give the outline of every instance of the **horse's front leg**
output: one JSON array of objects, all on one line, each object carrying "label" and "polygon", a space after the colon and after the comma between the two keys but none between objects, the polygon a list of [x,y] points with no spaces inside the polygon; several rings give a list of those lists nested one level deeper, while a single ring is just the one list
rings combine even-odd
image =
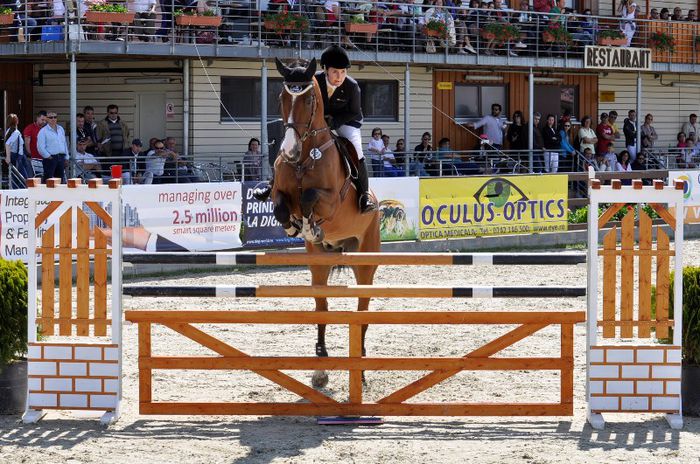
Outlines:
[{"label": "horse's front leg", "polygon": [[[331,266],[310,266],[312,277],[312,285],[326,285],[331,270]],[[326,324],[319,324],[317,342],[315,348],[316,355],[320,357],[328,357],[325,341]],[[327,385],[328,381],[328,376],[326,372],[322,370],[315,370],[312,379],[312,385],[317,388],[321,388]],[[328,311],[327,298],[315,298],[315,311]],[[307,251],[310,251],[311,245],[307,245]]]},{"label": "horse's front leg", "polygon": [[286,195],[278,191],[273,195],[273,202],[274,206],[273,213],[277,221],[281,224],[288,236],[293,237],[298,236],[299,230],[291,223],[291,214],[289,205],[289,201]]},{"label": "horse's front leg", "polygon": [[305,190],[302,194],[301,199],[301,205],[303,220],[302,233],[305,239],[310,242],[316,244],[322,243],[324,238],[324,232],[316,222],[317,218],[327,218],[332,217],[334,212],[338,205],[339,198],[337,192],[327,189],[310,188]]}]

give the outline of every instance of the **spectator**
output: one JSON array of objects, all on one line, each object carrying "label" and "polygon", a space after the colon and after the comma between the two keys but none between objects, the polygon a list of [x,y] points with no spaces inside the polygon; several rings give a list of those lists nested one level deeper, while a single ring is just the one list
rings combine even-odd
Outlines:
[{"label": "spectator", "polygon": [[[493,11],[489,14],[488,18],[489,22],[510,23],[510,15],[503,7],[502,0],[493,0],[492,4],[493,6]],[[495,49],[496,45],[502,45],[507,46],[509,42],[499,43],[495,37],[488,40],[484,52],[487,55],[495,55]],[[516,52],[507,47],[507,54],[510,56],[518,56]],[[518,47],[522,48],[524,44],[518,40]]]},{"label": "spectator", "polygon": [[68,158],[68,148],[66,142],[66,136],[63,127],[57,124],[57,115],[54,111],[47,114],[48,124],[41,128],[38,134],[37,143],[37,148],[42,157],[43,170],[43,174],[42,178],[45,183],[48,178],[59,178],[64,179],[64,172],[65,164]]},{"label": "spectator", "polygon": [[372,131],[372,137],[368,143],[368,147],[369,157],[371,161],[372,172],[374,177],[382,177],[383,157],[386,147],[382,139],[382,129],[376,126]]},{"label": "spectator", "polygon": [[[441,45],[447,48],[456,45],[456,34],[454,22],[451,14],[443,5],[443,0],[435,0],[434,6],[426,11],[424,18],[426,24],[431,21],[438,21],[445,24],[447,31],[447,37],[441,41]],[[426,45],[426,53],[433,53],[437,50],[435,44],[432,38],[428,38]]]},{"label": "spectator", "polygon": [[87,147],[90,142],[90,140],[86,138],[78,138],[76,149],[74,155],[74,159],[77,166],[83,173],[82,177],[87,180],[93,178],[100,177],[102,168],[98,160],[91,153],[87,152]]},{"label": "spectator", "polygon": [[520,4],[519,12],[515,14],[514,18],[521,31],[521,39],[514,45],[518,48],[527,48],[528,43],[532,43],[533,39],[536,43],[536,28],[535,24],[536,19],[530,12],[529,0],[520,0]]},{"label": "spectator", "polygon": [[76,144],[79,139],[89,139],[89,138],[85,129],[85,118],[83,113],[77,113],[76,118]]},{"label": "spectator", "polygon": [[403,171],[400,170],[396,165],[396,160],[394,154],[389,147],[390,145],[390,137],[387,135],[382,135],[382,141],[385,147],[385,150],[382,156],[383,164],[383,171],[384,177],[399,177],[403,175]]},{"label": "spectator", "polygon": [[618,158],[617,159],[617,154],[615,151],[614,143],[611,142],[608,146],[607,151],[604,155],[608,164],[609,168],[610,171],[614,171]]},{"label": "spectator", "polygon": [[135,12],[133,33],[134,37],[133,38],[137,41],[151,42],[156,31],[155,21],[156,17],[156,0],[128,0],[129,6],[130,6],[129,10]]},{"label": "spectator", "polygon": [[686,18],[686,21],[691,22],[696,22],[697,20],[697,15],[695,10],[691,9],[690,9]]},{"label": "spectator", "polygon": [[618,7],[618,12],[622,19],[620,22],[620,28],[627,40],[626,46],[629,47],[631,43],[636,30],[635,16],[637,11],[637,5],[635,2],[629,3],[629,0],[621,0],[620,4]]},{"label": "spectator", "polygon": [[682,169],[694,169],[695,165],[693,162],[693,157],[696,152],[694,138],[694,134],[687,138],[686,137],[684,132],[679,132],[677,136],[678,144],[677,142],[678,153],[676,160],[677,166]]},{"label": "spectator", "polygon": [[544,166],[544,156],[543,158],[544,142],[540,125],[541,119],[541,115],[538,111],[533,114],[533,148],[535,152],[533,154],[533,170],[538,173],[541,173]]},{"label": "spectator", "polygon": [[659,16],[661,20],[666,21],[670,20],[670,13],[668,8],[662,8]]},{"label": "spectator", "polygon": [[610,167],[609,163],[604,154],[600,153],[596,153],[595,157],[591,164],[596,172],[606,172],[610,171]]},{"label": "spectator", "polygon": [[697,119],[697,115],[694,113],[689,115],[689,121],[684,123],[682,126],[681,131],[685,134],[686,138],[692,134],[699,135],[700,133],[698,130]]},{"label": "spectator", "polygon": [[243,157],[243,176],[245,180],[256,181],[262,180],[262,165],[263,159],[260,147],[260,141],[256,138],[250,138],[248,145],[248,149]]},{"label": "spectator", "polygon": [[586,115],[582,118],[581,126],[577,135],[579,142],[581,151],[585,152],[586,149],[590,149],[591,153],[595,153],[595,145],[598,140],[595,131],[591,128],[592,120],[590,116]]},{"label": "spectator", "polygon": [[[30,164],[25,155],[24,144],[21,132],[18,130],[19,120],[16,114],[12,113],[7,116],[6,125],[7,129],[4,136],[5,144],[5,161],[7,164],[9,173],[9,166],[14,166],[22,177],[23,179],[27,179],[31,171]],[[20,188],[23,186],[21,182],[10,182],[10,188]],[[15,176],[9,175],[10,180]]]},{"label": "spectator", "polygon": [[597,144],[596,142],[596,152],[605,155],[608,150],[608,145],[611,144],[614,139],[614,133],[612,128],[609,123],[609,117],[607,113],[602,113],[600,117],[600,122],[596,129]]},{"label": "spectator", "polygon": [[518,110],[514,112],[512,119],[512,124],[509,125],[506,136],[507,142],[508,140],[510,150],[527,151],[529,147],[528,140],[528,127],[524,120],[522,112]]},{"label": "spectator", "polygon": [[397,167],[405,174],[406,160],[406,152],[405,143],[404,139],[401,138],[397,140],[396,145],[394,150],[394,154],[396,162]]},{"label": "spectator", "polygon": [[574,40],[578,42],[582,45],[593,45],[595,38],[596,24],[590,9],[586,9],[582,15],[574,16],[574,20],[569,22],[570,26],[569,27],[572,33]]},{"label": "spectator", "polygon": [[655,143],[658,138],[655,128],[652,126],[653,118],[653,114],[646,114],[644,123],[641,127],[642,135],[642,145],[643,149],[653,149]]},{"label": "spectator", "polygon": [[[457,39],[457,53],[462,55],[470,53],[475,54],[477,53],[471,43],[470,36],[470,31],[469,27],[471,18],[467,9],[460,1],[460,6],[456,8],[454,21]],[[472,0],[472,4],[477,0]]]},{"label": "spectator", "polygon": [[84,130],[86,135],[90,140],[87,147],[87,151],[95,156],[97,153],[97,124],[94,118],[94,108],[91,106],[85,106],[83,110],[84,120]]},{"label": "spectator", "polygon": [[[616,162],[615,171],[618,172],[632,172],[632,163],[630,158],[630,154],[626,149],[620,152],[618,157],[618,161]],[[631,185],[631,182],[628,178],[622,181],[624,185]]]},{"label": "spectator", "polygon": [[494,148],[499,151],[502,149],[504,132],[507,127],[505,123],[501,121],[500,116],[502,109],[501,104],[495,103],[491,105],[492,114],[482,117],[476,124],[468,122],[467,127],[471,129],[477,129],[484,127],[483,133],[487,136],[490,145]]},{"label": "spectator", "polygon": [[687,138],[685,133],[680,131],[677,135],[677,143],[676,148],[687,148]]},{"label": "spectator", "polygon": [[426,163],[432,159],[432,153],[431,136],[429,132],[426,132],[422,134],[421,143],[414,148],[414,159],[411,165],[410,172],[411,170],[411,175],[422,177],[429,176],[425,168]]},{"label": "spectator", "polygon": [[544,156],[544,168],[546,173],[555,173],[558,171],[559,157],[558,151],[561,147],[561,139],[559,134],[557,133],[555,125],[555,115],[549,114],[546,119],[546,123],[542,131],[545,151]]},{"label": "spectator", "polygon": [[613,131],[613,135],[615,139],[620,139],[622,135],[622,134],[619,128],[616,124],[616,121],[618,117],[618,113],[614,110],[609,112],[609,125],[612,127]]},{"label": "spectator", "polygon": [[635,161],[634,160],[631,164],[633,170],[645,170],[647,169],[646,160],[646,155],[644,152],[640,153],[639,153]]},{"label": "spectator", "polygon": [[168,158],[165,167],[166,175],[170,177],[176,183],[191,183],[196,182],[196,178],[192,177],[190,171],[191,165],[185,157],[176,150],[176,139],[173,137],[166,137],[164,142],[166,151],[168,152]]},{"label": "spectator", "polygon": [[458,155],[450,149],[450,139],[445,137],[439,141],[437,157],[441,165],[441,175],[461,175],[461,161]]},{"label": "spectator", "polygon": [[140,139],[134,139],[131,143],[130,147],[124,150],[122,157],[118,164],[119,164],[123,167],[122,176],[125,184],[131,184],[137,173],[137,168],[139,161],[138,159],[141,153],[143,145]]},{"label": "spectator", "polygon": [[562,126],[562,128],[559,132],[559,136],[561,141],[560,146],[561,152],[563,156],[569,155],[573,156],[575,152],[574,147],[570,144],[571,129],[572,125],[570,119],[564,119]]},{"label": "spectator", "polygon": [[145,179],[144,183],[162,184],[167,183],[167,179],[165,175],[165,163],[169,156],[169,152],[165,149],[165,145],[163,141],[159,140],[154,144],[154,148],[147,153],[146,158],[146,166]]},{"label": "spectator", "polygon": [[650,12],[649,19],[654,20],[659,20],[660,18],[659,12],[656,8],[652,8]]},{"label": "spectator", "polygon": [[672,14],[671,20],[676,21],[683,21],[683,17],[682,10],[680,7],[675,7],[673,11],[673,16]]},{"label": "spectator", "polygon": [[38,134],[41,129],[46,125],[47,111],[41,110],[36,113],[35,121],[24,128],[23,133],[25,150],[29,149],[29,153],[32,159],[42,160],[43,158],[37,148]]},{"label": "spectator", "polygon": [[[97,127],[96,136],[98,143],[97,147],[102,157],[107,158],[121,155],[126,147],[126,143],[129,138],[129,129],[125,122],[120,118],[118,106],[114,104],[110,104],[107,108],[108,115],[98,123]],[[118,160],[110,160],[107,162],[118,162]]]},{"label": "spectator", "polygon": [[588,147],[587,147],[583,149],[582,155],[585,161],[589,163],[589,164],[593,161],[594,157],[594,152],[592,148]]},{"label": "spectator", "polygon": [[631,110],[627,112],[629,117],[624,120],[623,129],[625,140],[626,149],[632,161],[636,159],[637,151],[636,140],[637,134],[637,130],[636,111]]}]

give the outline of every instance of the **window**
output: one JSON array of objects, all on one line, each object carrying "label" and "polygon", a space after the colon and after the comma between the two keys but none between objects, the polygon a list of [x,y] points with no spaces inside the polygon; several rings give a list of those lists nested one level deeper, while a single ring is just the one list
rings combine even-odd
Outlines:
[{"label": "window", "polygon": [[544,118],[548,114],[554,114],[557,120],[566,114],[570,115],[576,119],[578,116],[578,86],[560,86],[554,85],[536,84],[534,97],[535,111],[540,112]]},{"label": "window", "polygon": [[501,115],[505,116],[509,114],[507,103],[507,87],[504,85],[465,85],[459,84],[455,86],[455,118],[458,120],[466,120],[479,119],[485,115],[491,114],[491,105],[495,103],[500,104],[502,108]]},{"label": "window", "polygon": [[372,80],[358,82],[361,90],[362,98],[362,107],[364,119],[372,121],[398,121],[398,102],[399,98],[398,91],[398,82],[394,80],[390,81]]},{"label": "window", "polygon": [[[232,117],[237,121],[258,121],[261,116],[261,80],[257,77],[221,77],[221,99],[223,103],[220,109],[220,122],[232,122]],[[279,95],[282,90],[282,79],[268,79],[267,99],[268,105],[268,120],[280,118]]]}]

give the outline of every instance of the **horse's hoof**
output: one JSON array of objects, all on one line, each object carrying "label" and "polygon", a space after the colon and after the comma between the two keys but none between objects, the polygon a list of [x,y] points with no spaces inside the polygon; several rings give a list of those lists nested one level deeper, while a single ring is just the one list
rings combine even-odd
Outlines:
[{"label": "horse's hoof", "polygon": [[314,372],[312,379],[312,386],[315,388],[321,388],[325,387],[328,383],[329,378],[326,372],[318,370]]}]

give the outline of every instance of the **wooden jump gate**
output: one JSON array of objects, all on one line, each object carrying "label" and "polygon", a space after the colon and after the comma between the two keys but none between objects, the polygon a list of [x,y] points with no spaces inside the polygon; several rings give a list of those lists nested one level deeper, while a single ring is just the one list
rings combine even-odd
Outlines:
[{"label": "wooden jump gate", "polygon": [[[552,416],[573,414],[573,325],[585,321],[585,312],[376,312],[242,311],[221,312],[201,311],[126,311],[126,319],[138,324],[139,352],[139,410],[141,414],[168,414],[301,415],[470,416]],[[459,358],[382,358],[362,356],[361,331],[364,324],[395,325],[427,324],[436,325],[486,325],[493,324],[518,325],[514,329]],[[307,401],[302,403],[277,402],[259,403],[191,403],[154,401],[152,391],[152,372],[159,369],[248,370],[257,373]],[[191,324],[338,324],[349,326],[349,357],[266,357],[252,356],[206,333]],[[560,399],[554,403],[406,403],[413,397],[464,370],[504,371],[509,370],[554,370],[560,372]],[[550,325],[560,325],[561,348],[559,357],[492,357],[504,349]],[[362,370],[373,371],[433,371],[373,403],[365,402],[363,396]],[[340,402],[281,372],[285,370],[312,370],[317,369],[349,372],[349,402]],[[163,325],[213,351],[217,356],[154,356],[151,351],[152,329],[153,324]]]}]

